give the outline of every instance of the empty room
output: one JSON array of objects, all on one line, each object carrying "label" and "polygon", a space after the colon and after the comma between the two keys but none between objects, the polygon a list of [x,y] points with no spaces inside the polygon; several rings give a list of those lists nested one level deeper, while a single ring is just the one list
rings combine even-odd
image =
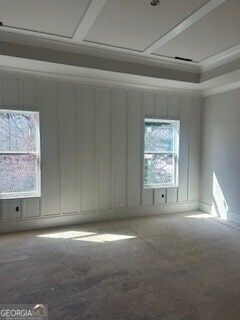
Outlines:
[{"label": "empty room", "polygon": [[240,48],[240,0],[0,0],[0,319],[15,320],[240,320]]}]

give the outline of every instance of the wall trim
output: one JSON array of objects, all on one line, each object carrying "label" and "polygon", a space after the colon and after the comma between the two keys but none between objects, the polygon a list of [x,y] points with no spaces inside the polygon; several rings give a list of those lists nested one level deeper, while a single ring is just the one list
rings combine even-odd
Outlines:
[{"label": "wall trim", "polygon": [[204,60],[199,63],[200,68],[201,72],[205,72],[215,68],[222,65],[233,61],[239,58],[240,58],[240,44],[237,45],[232,47],[231,47],[226,50],[223,51]]},{"label": "wall trim", "polygon": [[[79,84],[109,88],[122,89],[126,89],[131,90],[131,89],[151,91],[157,92],[161,91],[166,92],[172,92],[180,94],[188,94],[200,96],[201,92],[198,84],[178,81],[174,80],[160,79],[142,76],[126,74],[116,72],[99,70],[71,66],[39,61],[39,63],[26,59],[0,56],[1,60],[0,65],[0,76],[4,76],[8,77],[17,78],[33,79],[37,80],[61,82],[75,84]],[[9,66],[13,64],[13,68]],[[20,64],[22,67],[18,68]]]},{"label": "wall trim", "polygon": [[220,87],[207,90],[204,90],[202,93],[202,97],[205,97],[217,94],[222,93],[229,91],[230,91],[240,88],[240,81],[235,83],[234,83],[223,86]]},{"label": "wall trim", "polygon": [[[210,205],[202,202],[199,202],[199,210],[207,213],[211,214],[216,211],[216,207],[214,205]],[[240,224],[240,214],[234,213],[236,212],[228,211],[227,214],[227,220],[235,223]]]},{"label": "wall trim", "polygon": [[131,218],[141,217],[145,216],[158,215],[181,212],[194,211],[198,210],[199,206],[199,202],[190,202],[192,203],[170,204],[172,205],[167,204],[161,205],[124,208],[117,209],[111,210],[106,210],[94,211],[82,213],[74,213],[48,217],[47,216],[36,218],[27,219],[21,220],[4,221],[0,222],[0,233],[14,232],[56,227],[79,224],[104,221],[117,220]]}]

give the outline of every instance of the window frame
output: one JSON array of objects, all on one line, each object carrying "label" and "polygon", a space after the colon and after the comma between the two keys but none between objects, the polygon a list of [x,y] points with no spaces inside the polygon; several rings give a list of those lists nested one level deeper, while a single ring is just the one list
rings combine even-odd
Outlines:
[{"label": "window frame", "polygon": [[[143,189],[148,189],[173,188],[177,188],[179,185],[179,159],[180,137],[180,120],[178,119],[166,119],[158,118],[144,117],[143,124]],[[174,142],[174,151],[151,152],[145,152],[145,127],[146,121],[148,122],[163,123],[172,123],[176,125],[176,128],[174,134],[175,135]],[[174,163],[174,170],[173,183],[163,183],[149,184],[145,184],[145,154],[158,154],[160,155],[169,154],[173,155]]]},{"label": "window frame", "polygon": [[36,151],[25,151],[27,152],[21,151],[17,152],[7,151],[1,151],[0,149],[0,155],[32,155],[36,156],[36,191],[32,192],[20,192],[4,193],[0,193],[0,200],[10,199],[31,198],[37,198],[41,197],[41,151],[40,130],[40,115],[39,111],[18,110],[6,109],[0,109],[0,114],[3,113],[29,114],[33,114],[35,115],[37,120],[36,129]]}]

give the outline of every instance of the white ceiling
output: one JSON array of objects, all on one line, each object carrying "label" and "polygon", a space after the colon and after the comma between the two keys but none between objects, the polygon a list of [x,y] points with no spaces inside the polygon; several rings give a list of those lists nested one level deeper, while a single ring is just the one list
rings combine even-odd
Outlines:
[{"label": "white ceiling", "polygon": [[186,57],[198,62],[240,43],[240,0],[228,0],[216,9],[211,12],[182,33],[161,47],[156,53],[160,55]]},{"label": "white ceiling", "polygon": [[85,39],[89,41],[120,47],[142,51],[168,32],[202,5],[208,1],[206,0],[161,0],[161,5],[154,7],[150,5],[150,1],[142,0],[108,0],[102,11],[97,18],[93,26],[88,33]]},{"label": "white ceiling", "polygon": [[0,21],[2,21],[4,25],[9,27],[18,28],[52,34],[68,37],[72,37],[88,6],[91,0],[0,0]]},{"label": "white ceiling", "polygon": [[151,0],[0,0],[0,19],[3,23],[0,33],[0,41],[28,43],[37,39],[46,47],[48,41],[52,41],[53,45],[59,43],[71,45],[75,48],[82,48],[90,46],[103,49],[107,52],[123,52],[128,55],[139,55],[146,59],[150,57],[161,61],[167,57],[171,59],[177,56],[193,59],[194,61],[199,62],[237,45],[240,43],[240,0],[160,0],[160,5],[155,7],[150,5]]}]

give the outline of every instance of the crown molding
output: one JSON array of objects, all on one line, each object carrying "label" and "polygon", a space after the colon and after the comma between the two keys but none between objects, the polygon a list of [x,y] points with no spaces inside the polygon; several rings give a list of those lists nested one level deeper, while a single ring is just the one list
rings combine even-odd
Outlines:
[{"label": "crown molding", "polygon": [[207,90],[202,91],[202,97],[205,97],[217,94],[222,93],[233,90],[240,88],[240,81],[238,82],[237,82],[229,84],[219,87]]},{"label": "crown molding", "polygon": [[201,96],[203,97],[240,88],[240,70],[235,71],[222,76],[199,83],[195,83],[172,80],[151,77],[141,76],[133,74],[124,73],[73,66],[50,62],[33,60],[29,59],[14,57],[0,55],[0,76],[4,76],[16,78],[31,79],[36,79],[48,81],[53,81],[57,83],[66,83],[89,85],[93,85],[103,87],[130,90],[165,91],[176,92],[179,94],[188,94]]},{"label": "crown molding", "polygon": [[200,62],[199,65],[201,72],[205,72],[220,66],[227,63],[231,62],[240,58],[240,44],[238,44],[218,53],[218,54],[212,56]]},{"label": "crown molding", "polygon": [[215,94],[232,90],[239,88],[240,82],[240,69],[233,71],[207,80],[200,83],[199,85],[202,91],[202,96],[206,96]]},{"label": "crown molding", "polygon": [[139,62],[145,64],[153,65],[161,67],[165,67],[171,69],[183,71],[199,73],[200,70],[198,62],[189,62],[177,60],[173,58],[159,55],[150,54],[146,54],[143,52],[125,48],[120,47],[116,47],[100,43],[83,40],[81,48],[82,50],[91,55],[100,55],[108,58],[131,62]]},{"label": "crown molding", "polygon": [[[74,53],[85,54],[91,56],[135,63],[140,63],[146,65],[150,65],[158,67],[169,68],[169,69],[183,71],[195,73],[199,73],[199,67],[198,63],[181,61],[172,58],[147,54],[143,54],[142,52],[119,47],[115,47],[103,44],[91,42],[83,40],[81,44],[75,42],[69,39],[64,39],[60,37],[51,36],[51,38],[41,37],[38,33],[38,37],[33,36],[30,34],[13,33],[5,32],[2,28],[0,31],[0,41],[18,44],[33,46],[41,48],[65,51]],[[1,50],[1,43],[0,48]]]},{"label": "crown molding", "polygon": [[0,75],[5,75],[13,77],[23,77],[38,79],[49,79],[58,82],[82,83],[86,85],[96,85],[104,87],[112,87],[120,89],[122,88],[127,89],[138,89],[158,91],[171,91],[195,94],[200,95],[200,91],[199,84],[197,83],[188,82],[143,76],[132,74],[109,71],[61,64],[52,62],[40,61],[22,58],[6,56],[0,56]]}]

